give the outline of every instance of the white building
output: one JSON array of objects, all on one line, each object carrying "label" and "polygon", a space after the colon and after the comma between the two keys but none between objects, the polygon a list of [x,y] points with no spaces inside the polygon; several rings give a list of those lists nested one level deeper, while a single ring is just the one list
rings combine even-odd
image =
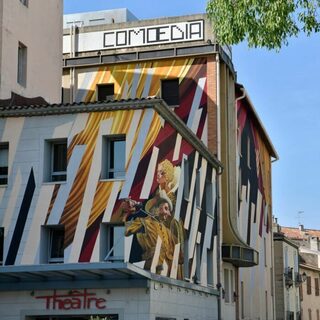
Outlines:
[{"label": "white building", "polygon": [[20,99],[21,97],[30,98],[42,97],[38,98],[37,102],[44,102],[55,103],[60,102],[61,98],[62,36],[62,22],[63,0],[57,0],[45,1],[41,0],[0,0],[0,104],[28,104],[27,100]]}]

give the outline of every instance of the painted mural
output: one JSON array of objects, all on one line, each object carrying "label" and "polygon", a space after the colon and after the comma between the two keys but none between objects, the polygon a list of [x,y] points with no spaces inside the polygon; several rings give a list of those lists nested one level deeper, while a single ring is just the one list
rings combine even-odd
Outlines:
[{"label": "painted mural", "polygon": [[[41,226],[63,225],[65,230],[64,241],[64,263],[104,261],[109,252],[102,252],[105,246],[101,241],[105,225],[124,225],[124,260],[155,273],[178,279],[200,279],[205,285],[208,281],[207,259],[216,259],[216,254],[211,254],[214,249],[214,238],[217,234],[216,215],[215,171],[199,153],[168,123],[152,109],[137,109],[133,106],[127,110],[71,114],[60,116],[35,117],[1,120],[0,132],[2,141],[8,141],[10,146],[9,173],[8,187],[0,190],[1,208],[0,221],[5,231],[4,261],[6,265],[45,263],[41,254]],[[174,110],[200,138],[205,139],[206,113],[206,65],[203,59],[190,59],[170,62],[170,66],[157,62],[126,66],[116,66],[98,71],[90,75],[94,82],[83,79],[90,89],[103,79],[108,82],[111,77],[119,86],[118,97],[147,96],[158,91],[161,76],[179,76],[181,105]],[[43,144],[46,139],[68,138],[67,156],[68,160],[67,179],[65,183],[43,183]],[[102,168],[103,136],[125,135],[125,179],[102,179]],[[84,94],[86,102],[94,99],[92,90],[79,89],[78,95]]]},{"label": "painted mural", "polygon": [[272,251],[271,210],[271,156],[265,141],[262,137],[261,129],[257,123],[246,99],[241,99],[237,105],[238,127],[238,210],[238,230],[243,239],[248,245],[259,253],[259,264],[251,268],[239,268],[239,285],[241,285],[245,298],[242,306],[244,317],[251,318],[255,318],[263,316],[266,320],[273,312],[273,290],[272,283],[273,279],[272,274],[273,270]]}]

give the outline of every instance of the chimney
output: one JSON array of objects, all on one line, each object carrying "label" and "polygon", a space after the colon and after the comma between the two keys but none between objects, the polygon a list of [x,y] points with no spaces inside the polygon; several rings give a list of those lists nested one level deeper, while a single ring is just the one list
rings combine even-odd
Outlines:
[{"label": "chimney", "polygon": [[299,230],[302,231],[304,231],[304,227],[301,223],[299,226]]}]

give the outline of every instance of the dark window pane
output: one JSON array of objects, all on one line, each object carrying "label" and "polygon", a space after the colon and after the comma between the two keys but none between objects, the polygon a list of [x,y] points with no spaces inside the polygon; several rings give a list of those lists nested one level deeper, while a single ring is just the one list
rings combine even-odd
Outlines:
[{"label": "dark window pane", "polygon": [[115,139],[109,139],[108,142],[108,171],[107,178],[111,179],[115,179],[124,178],[125,176],[125,138],[119,138]]},{"label": "dark window pane", "polygon": [[56,172],[62,172],[66,171],[67,165],[67,144],[65,143],[54,143],[53,146],[53,171]]},{"label": "dark window pane", "polygon": [[101,84],[97,86],[98,94],[98,98],[97,96],[98,101],[113,100],[114,96],[114,85],[113,83],[111,84]]},{"label": "dark window pane", "polygon": [[161,85],[161,92],[162,98],[169,106],[172,105],[179,105],[179,80],[177,79],[172,79],[168,80],[162,80]]},{"label": "dark window pane", "polygon": [[53,229],[55,228],[51,229],[51,243],[50,258],[53,259],[62,258],[63,260],[64,254],[64,230],[62,229]]},{"label": "dark window pane", "polygon": [[3,255],[4,239],[4,228],[0,228],[0,265],[4,264],[3,263]]}]

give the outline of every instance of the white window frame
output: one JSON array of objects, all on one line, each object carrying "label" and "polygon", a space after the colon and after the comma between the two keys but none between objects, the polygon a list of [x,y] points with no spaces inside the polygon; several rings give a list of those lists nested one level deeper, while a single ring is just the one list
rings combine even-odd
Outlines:
[{"label": "white window frame", "polygon": [[[119,224],[109,223],[102,223],[100,230],[100,261],[115,262],[123,262],[125,255],[125,226],[123,223]],[[118,229],[115,234],[115,229]]]},{"label": "white window frame", "polygon": [[17,83],[24,87],[28,86],[27,85],[27,62],[28,58],[27,50],[27,46],[25,45],[21,42],[19,42],[18,45],[18,50],[17,69]]},{"label": "white window frame", "polygon": [[[54,168],[54,147],[57,145],[62,144],[66,145],[66,150],[67,148],[67,138],[59,138],[61,139],[45,140],[44,151],[44,166],[43,168],[44,172],[44,176],[43,178],[44,182],[53,183],[57,183],[57,184],[66,182],[67,180],[67,150],[65,155],[66,159],[66,170],[64,171],[55,171]],[[54,176],[65,176],[64,180],[63,178],[62,178],[58,180],[54,180]]]},{"label": "white window frame", "polygon": [[[124,164],[124,166],[123,171],[115,171],[115,167],[111,167],[111,157],[114,157],[114,163],[118,162],[116,158],[116,155],[112,153],[111,148],[111,143],[114,143],[116,141],[120,141],[124,142],[124,145],[123,156],[126,157],[126,136],[122,134],[120,135],[107,135],[103,136],[102,151],[102,161],[101,170],[102,170],[101,174],[102,180],[123,180],[125,179],[126,171],[126,158],[122,159]],[[123,173],[121,174],[119,176],[119,173]],[[115,173],[117,173],[116,175],[115,177]]]}]

